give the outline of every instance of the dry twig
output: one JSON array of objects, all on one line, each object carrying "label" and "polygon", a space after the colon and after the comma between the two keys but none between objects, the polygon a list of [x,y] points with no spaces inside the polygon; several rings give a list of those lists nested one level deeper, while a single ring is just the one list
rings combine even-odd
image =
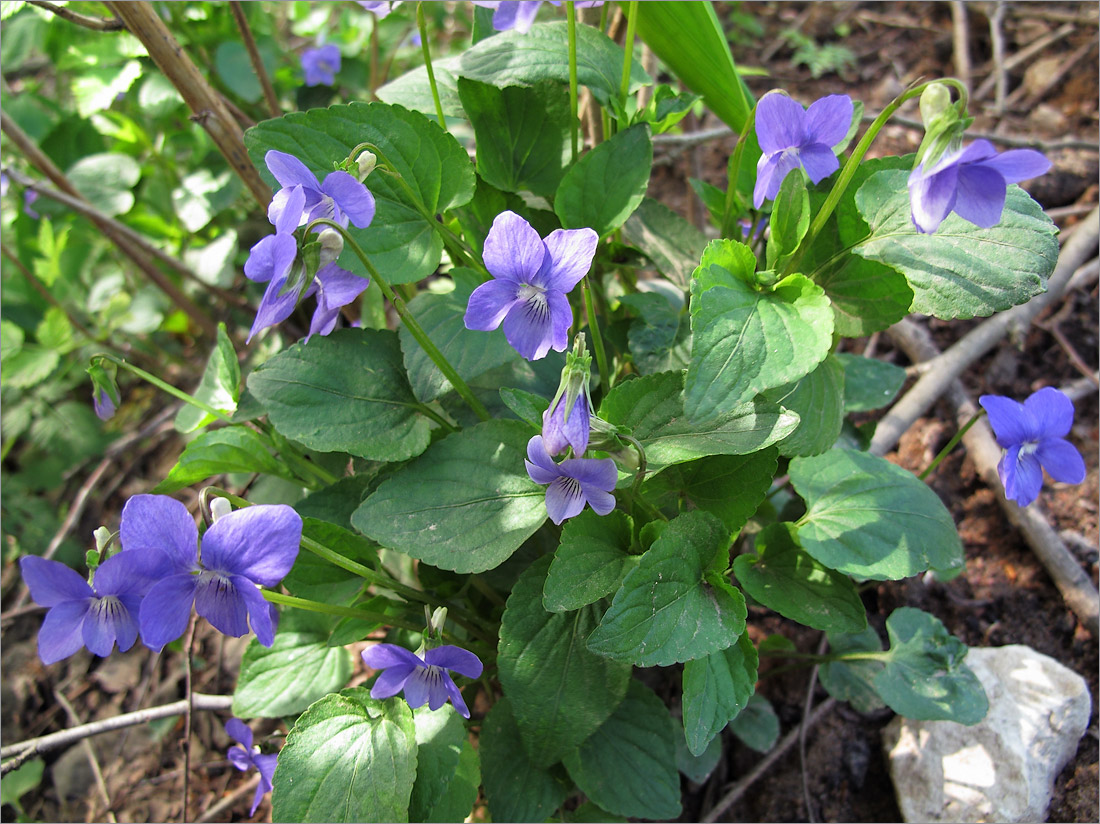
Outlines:
[{"label": "dry twig", "polygon": [[105,32],[122,30],[124,27],[121,21],[116,18],[108,19],[82,14],[63,6],[59,6],[44,0],[28,0],[29,4],[45,9],[60,18],[91,30]]},{"label": "dry twig", "polygon": [[282,111],[271,81],[258,50],[242,6],[239,0],[233,0],[229,6],[239,29],[255,73],[261,85],[270,115],[275,118],[282,116]]}]

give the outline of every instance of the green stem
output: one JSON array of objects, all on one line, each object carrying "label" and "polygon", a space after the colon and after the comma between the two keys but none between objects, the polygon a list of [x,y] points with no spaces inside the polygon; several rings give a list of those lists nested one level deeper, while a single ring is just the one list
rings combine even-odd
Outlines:
[{"label": "green stem", "polygon": [[576,50],[576,12],[573,0],[568,0],[566,7],[568,39],[569,79],[571,143],[571,161],[576,162],[579,150],[578,127],[578,88]]},{"label": "green stem", "polygon": [[382,330],[387,328],[387,323],[384,305],[384,298],[377,284],[370,284],[365,292],[363,300],[363,322],[366,327]]},{"label": "green stem", "polygon": [[267,423],[263,421],[253,421],[254,425],[265,435],[270,444],[293,470],[297,470],[298,476],[308,487],[319,488],[309,480],[320,482],[321,487],[330,486],[340,479],[324,468],[310,461],[293,446],[290,441],[280,435]]},{"label": "green stem", "polygon": [[605,396],[611,387],[611,375],[609,370],[603,343],[597,320],[594,301],[588,276],[586,275],[582,280],[582,293],[586,312],[586,316],[600,375],[601,388]]},{"label": "green stem", "polygon": [[440,426],[449,432],[453,432],[458,431],[454,425],[440,414],[426,404],[422,403],[417,403],[415,408],[422,414],[437,422]]},{"label": "green stem", "polygon": [[940,80],[930,81],[908,89],[887,105],[869,127],[846,162],[822,207],[814,218],[809,230],[795,253],[791,257],[781,275],[783,277],[796,272],[806,249],[810,248],[817,236],[822,230],[857,171],[860,163],[879,132],[892,115],[907,101],[922,94],[925,89],[933,83],[945,83],[952,86],[958,90],[965,109],[967,94],[964,84],[953,78],[945,78]]},{"label": "green stem", "polygon": [[359,619],[392,626],[396,626],[416,632],[420,632],[424,629],[420,623],[412,621],[385,613],[380,613],[351,607],[339,606],[288,595],[265,589],[261,589],[262,596],[269,602],[315,612]]},{"label": "green stem", "polygon": [[627,12],[627,29],[624,44],[624,60],[620,86],[620,99],[624,113],[629,90],[630,75],[633,62],[633,51],[638,14],[638,0],[630,0]]},{"label": "green stem", "polygon": [[307,233],[312,231],[318,225],[330,226],[340,232],[345,242],[362,262],[373,280],[391,303],[414,338],[480,420],[485,421],[490,419],[490,415],[484,406],[473,394],[469,387],[446,358],[433,343],[409,310],[403,299],[394,292],[345,228],[335,221],[325,218],[318,218],[307,227]]},{"label": "green stem", "polygon": [[99,359],[107,360],[145,380],[165,392],[208,414],[210,414],[227,423],[233,423],[232,418],[221,411],[216,409],[169,384],[152,374],[118,357],[105,353],[100,353],[92,357],[92,361]]},{"label": "green stem", "polygon": [[416,12],[417,25],[420,33],[422,50],[424,57],[426,70],[440,126],[446,132],[447,128],[431,60],[428,35],[423,8],[423,2],[418,2]]},{"label": "green stem", "polygon": [[980,409],[952,438],[944,448],[940,451],[929,465],[918,477],[921,480],[925,480],[955,447],[969,430],[985,413],[985,409]]}]

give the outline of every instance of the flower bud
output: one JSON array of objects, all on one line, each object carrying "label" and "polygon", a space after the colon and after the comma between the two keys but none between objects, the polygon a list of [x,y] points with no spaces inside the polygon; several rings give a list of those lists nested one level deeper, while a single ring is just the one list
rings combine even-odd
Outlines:
[{"label": "flower bud", "polygon": [[942,83],[933,83],[927,87],[920,97],[919,105],[922,121],[926,128],[930,127],[936,119],[943,115],[951,105],[951,93]]},{"label": "flower bud", "polygon": [[210,502],[210,509],[212,521],[215,522],[220,518],[232,512],[232,504],[227,498],[217,497]]},{"label": "flower bud", "polygon": [[340,232],[331,228],[326,228],[319,233],[320,248],[319,257],[319,268],[335,261],[339,257],[343,250],[344,244],[343,238]]},{"label": "flower bud", "polygon": [[112,535],[111,531],[105,526],[99,526],[93,533],[96,546],[96,550],[100,553],[105,553],[111,541]]},{"label": "flower bud", "polygon": [[363,183],[375,168],[377,164],[377,159],[376,155],[368,150],[364,150],[357,156],[358,176],[358,180]]}]

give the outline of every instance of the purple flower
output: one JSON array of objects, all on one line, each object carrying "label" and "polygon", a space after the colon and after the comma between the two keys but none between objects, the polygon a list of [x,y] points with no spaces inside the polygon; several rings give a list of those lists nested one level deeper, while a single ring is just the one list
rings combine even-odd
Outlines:
[{"label": "purple flower", "polygon": [[362,659],[369,668],[384,670],[378,677],[371,691],[371,697],[379,700],[391,697],[404,690],[406,702],[414,709],[427,703],[431,710],[438,710],[450,698],[456,710],[465,718],[470,718],[470,713],[458,689],[448,671],[453,671],[471,679],[479,678],[484,666],[475,654],[455,646],[447,645],[427,650],[422,657],[396,645],[383,643],[372,646],[362,652]]},{"label": "purple flower", "polygon": [[908,180],[912,220],[919,233],[934,233],[952,210],[964,219],[982,228],[990,228],[1000,221],[1005,201],[1007,184],[1029,179],[1045,173],[1052,165],[1039,151],[1028,149],[1009,150],[999,155],[988,140],[977,140],[964,149],[943,155],[936,163],[926,170],[923,163],[914,168]]},{"label": "purple flower", "polygon": [[325,44],[316,49],[310,49],[303,52],[301,56],[301,65],[304,75],[305,85],[310,86],[324,85],[331,86],[335,81],[335,75],[341,68],[341,54],[339,48],[333,44]]},{"label": "purple flower", "polygon": [[34,556],[25,556],[20,563],[23,578],[35,603],[49,608],[38,638],[39,656],[46,665],[68,657],[84,647],[97,656],[108,657],[117,641],[120,652],[130,649],[137,639],[139,630],[138,616],[142,599],[166,568],[160,559],[120,553],[104,561],[95,572],[93,587],[76,572],[62,563]]},{"label": "purple flower", "polygon": [[542,359],[550,349],[564,351],[568,343],[568,331],[572,321],[572,311],[566,296],[588,271],[594,256],[599,236],[591,229],[555,230],[544,241],[528,222],[514,212],[506,211],[496,217],[485,241],[483,255],[485,265],[494,279],[480,285],[471,294],[464,320],[467,329],[484,331],[495,330],[502,322],[506,340],[527,360]]},{"label": "purple flower", "polygon": [[255,767],[259,772],[260,778],[253,801],[250,816],[254,815],[264,794],[272,790],[272,781],[277,761],[278,754],[261,754],[259,746],[253,746],[253,735],[251,729],[239,719],[233,718],[225,723],[225,730],[231,738],[239,743],[227,750],[227,758],[238,770],[245,771]]},{"label": "purple flower", "polygon": [[358,4],[367,11],[374,13],[379,20],[383,19],[397,7],[401,4],[401,0],[358,0]]},{"label": "purple flower", "polygon": [[587,449],[590,432],[590,417],[592,413],[587,393],[578,394],[572,408],[566,412],[567,397],[564,393],[544,412],[542,434],[544,442],[544,448],[550,455],[558,455],[571,445],[575,456],[582,456]]},{"label": "purple flower", "polygon": [[998,443],[1006,450],[997,468],[1007,498],[1015,500],[1020,506],[1026,506],[1036,500],[1042,485],[1044,468],[1054,480],[1066,483],[1080,483],[1085,479],[1086,467],[1077,449],[1064,439],[1072,426],[1074,407],[1069,398],[1057,389],[1046,387],[1035,392],[1022,404],[1007,397],[992,395],[981,396],[978,401],[986,411]]},{"label": "purple flower", "polygon": [[260,593],[258,586],[275,586],[290,570],[298,554],[302,527],[301,518],[289,505],[260,505],[234,511],[216,520],[203,535],[200,554],[197,526],[183,504],[165,495],[136,495],[123,508],[120,531],[124,554],[137,553],[167,560],[168,572],[151,589],[142,603],[139,616],[142,640],[154,651],[184,634],[192,607],[223,634],[238,637],[247,633],[250,625],[262,645],[272,646],[277,614]]},{"label": "purple flower", "polygon": [[323,183],[295,156],[275,150],[269,150],[264,157],[269,170],[283,188],[275,194],[268,210],[269,221],[280,231],[292,231],[296,227],[320,218],[328,218],[345,227],[350,222],[359,228],[369,227],[375,213],[375,200],[365,185],[346,171],[333,171],[326,176]]},{"label": "purple flower", "polygon": [[93,396],[93,404],[95,413],[100,420],[107,421],[115,414],[117,407],[115,402],[105,388],[97,385],[94,389]]},{"label": "purple flower", "polygon": [[612,493],[617,481],[617,470],[612,459],[596,459],[572,458],[564,460],[560,465],[555,463],[544,445],[542,436],[534,436],[528,443],[526,466],[530,479],[541,485],[549,485],[546,494],[546,506],[549,517],[556,524],[579,514],[587,502],[598,515],[606,515],[615,508],[615,499]]},{"label": "purple flower", "polygon": [[755,117],[755,128],[762,155],[758,162],[757,177],[753,198],[754,208],[759,208],[766,199],[774,199],[788,173],[801,166],[815,185],[839,169],[839,162],[832,148],[844,139],[851,125],[853,110],[851,99],[845,95],[830,95],[816,101],[806,110],[798,103],[783,93],[773,92],[766,95],[758,102]]},{"label": "purple flower", "polygon": [[[474,0],[473,5],[495,9],[493,20],[493,28],[497,31],[504,31],[514,29],[519,32],[525,34],[529,32],[536,19],[542,0]],[[574,4],[578,8],[591,8],[603,5],[603,0],[580,0]],[[561,0],[549,0],[553,6],[561,6]]]},{"label": "purple flower", "polygon": [[26,215],[34,219],[39,219],[40,215],[32,207],[39,197],[39,193],[33,189],[26,189],[24,192],[24,201],[23,210]]},{"label": "purple flower", "polygon": [[6,196],[10,185],[10,180],[6,172],[0,172],[0,196]]}]

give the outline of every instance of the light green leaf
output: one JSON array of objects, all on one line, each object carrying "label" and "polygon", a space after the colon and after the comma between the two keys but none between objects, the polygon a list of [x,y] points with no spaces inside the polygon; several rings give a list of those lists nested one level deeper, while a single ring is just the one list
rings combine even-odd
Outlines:
[{"label": "light green leaf", "polygon": [[530,480],[524,468],[524,458],[531,433],[527,425],[516,421],[492,420],[450,435],[430,447],[422,456],[393,475],[362,503],[351,519],[355,527],[384,546],[395,549],[440,568],[463,572],[482,572],[496,567],[510,556],[546,519],[545,490]]},{"label": "light green leaf", "polygon": [[588,638],[588,648],[598,654],[644,666],[665,666],[705,656],[730,646],[744,630],[747,611],[743,597],[720,573],[728,564],[729,533],[718,519],[706,512],[682,513],[671,521],[634,569],[628,573],[600,625]]},{"label": "light green leaf", "polygon": [[[463,54],[456,74],[498,86],[529,85],[548,79],[567,85],[569,81],[568,38],[567,24],[563,21],[536,24],[525,34],[512,29],[482,40]],[[588,87],[601,104],[606,104],[611,97],[619,94],[624,57],[623,49],[594,27],[581,25],[576,27],[576,67],[578,84]],[[653,82],[636,60],[631,63],[629,93]]]},{"label": "light green leaf", "polygon": [[543,822],[549,818],[566,798],[569,788],[558,768],[548,770],[537,767],[531,762],[523,745],[519,729],[512,713],[511,703],[506,695],[495,703],[483,721],[479,741],[479,750],[483,772],[484,787],[490,813],[494,821],[509,822]]},{"label": "light green leaf", "polygon": [[273,457],[265,440],[259,433],[244,426],[231,426],[202,433],[188,444],[168,475],[152,492],[159,494],[168,493],[221,474],[236,472],[268,474],[292,482],[296,480],[294,474],[278,459]]},{"label": "light green leaf", "polygon": [[429,419],[420,413],[403,366],[397,334],[386,330],[346,329],[327,336],[316,335],[304,343],[296,344],[265,362],[248,377],[248,389],[264,405],[273,426],[286,437],[319,451],[342,451],[373,460],[391,461],[404,460],[422,453],[429,443]]},{"label": "light green leaf", "polygon": [[798,247],[808,230],[810,222],[810,199],[805,177],[800,173],[786,175],[776,197],[769,225],[770,229],[766,246],[767,269],[776,269],[778,263],[791,255]]},{"label": "light green leaf", "polygon": [[255,637],[249,644],[242,659],[237,688],[233,697],[233,714],[245,718],[269,717],[274,718],[299,713],[316,701],[345,685],[351,674],[351,660],[346,649],[327,646],[327,634],[314,632],[280,631],[276,633],[272,648],[263,647]]},{"label": "light green leaf", "polygon": [[[376,213],[371,226],[365,229],[350,227],[349,231],[380,272],[384,272],[390,284],[415,282],[435,272],[441,259],[442,245],[434,216],[470,201],[474,193],[475,174],[465,150],[454,138],[422,114],[385,103],[354,103],[289,114],[281,118],[262,122],[246,132],[245,141],[251,158],[266,180],[275,183],[263,160],[267,150],[274,149],[295,155],[321,180],[360,143],[369,142],[379,147],[414,195],[410,196],[400,181],[385,173],[375,171],[366,182],[376,201]],[[360,260],[347,248],[339,260],[340,266],[364,277],[367,273]]]},{"label": "light green leaf", "polygon": [[275,773],[272,818],[277,821],[325,821],[329,822],[408,821],[408,807],[417,769],[416,731],[411,710],[401,697],[381,702],[370,698],[367,688],[358,687],[327,696],[311,706],[296,722],[280,752]]},{"label": "light green leaf", "polygon": [[603,609],[595,605],[587,605],[574,612],[550,613],[543,607],[541,596],[551,558],[545,556],[533,564],[520,576],[510,595],[501,621],[498,663],[501,685],[513,703],[513,711],[528,757],[535,766],[546,767],[559,761],[604,723],[621,701],[626,692],[631,673],[631,665],[613,661],[590,652],[584,643],[599,622]]},{"label": "light green leaf", "polygon": [[616,509],[605,517],[587,509],[578,516],[567,521],[562,531],[561,543],[554,556],[542,595],[542,606],[553,613],[576,609],[595,602],[618,589],[626,573],[637,560],[630,552],[632,541],[632,520],[624,513]]},{"label": "light green leaf", "polygon": [[931,489],[907,471],[877,456],[845,449],[836,449],[817,457],[792,459],[789,469],[792,486],[807,503],[807,512],[798,523],[797,542],[822,564],[843,573],[863,578],[896,580],[918,574],[930,568],[952,570],[963,564],[962,545],[950,513]]},{"label": "light green leaf", "polygon": [[3,371],[0,379],[5,387],[22,388],[35,386],[45,380],[54,370],[60,362],[60,355],[56,351],[27,343],[21,349],[5,358]]},{"label": "light green leaf", "polygon": [[16,769],[5,775],[0,783],[0,803],[12,806],[22,818],[25,814],[21,801],[22,796],[39,786],[43,774],[45,763],[40,757],[28,761]]},{"label": "light green leaf", "polygon": [[982,229],[952,213],[934,234],[920,234],[912,224],[905,171],[895,170],[874,173],[856,194],[856,205],[870,226],[872,235],[852,250],[858,254],[901,271],[914,291],[912,310],[944,319],[982,317],[1023,303],[1046,289],[1046,279],[1055,267],[1059,252],[1054,223],[1027,193],[1015,185],[1009,186],[1001,222],[989,229]]},{"label": "light green leaf", "polygon": [[803,456],[820,454],[830,448],[839,438],[844,420],[844,385],[845,373],[839,361],[831,353],[811,372],[792,384],[769,390],[763,394],[765,398],[783,408],[797,413],[801,419],[800,427],[778,444],[780,454],[787,457],[799,455]]},{"label": "light green leaf", "polygon": [[479,754],[468,740],[464,740],[455,772],[443,789],[443,795],[423,820],[427,822],[439,822],[443,824],[451,822],[464,821],[469,817],[479,794],[479,788],[482,784]]},{"label": "light green leaf", "polygon": [[660,272],[683,289],[687,289],[692,273],[706,246],[706,237],[695,226],[659,201],[644,197],[637,209],[632,213],[623,226],[623,237],[639,249],[654,262]]},{"label": "light green leaf", "polygon": [[89,118],[96,113],[110,107],[118,95],[126,93],[142,73],[141,64],[136,60],[130,60],[119,66],[85,66],[72,78],[72,92],[77,111],[82,118]]},{"label": "light green leaf", "polygon": [[861,632],[866,626],[866,611],[851,579],[824,566],[799,547],[791,523],[777,523],[767,527],[756,536],[756,555],[739,555],[734,562],[734,571],[739,583],[756,601],[786,617],[813,628],[833,632]]},{"label": "light green leaf", "polygon": [[906,374],[904,369],[891,363],[847,353],[840,353],[832,356],[838,359],[844,368],[844,405],[846,413],[868,411],[882,408],[891,402],[905,382]]},{"label": "light green leaf", "polygon": [[825,358],[832,343],[833,313],[822,289],[800,275],[791,275],[778,282],[772,290],[759,290],[745,281],[743,273],[728,266],[745,264],[730,254],[742,245],[724,240],[711,243],[693,277],[691,306],[693,349],[684,389],[684,409],[691,420],[706,420],[724,414],[763,391],[800,379]]},{"label": "light green leaf", "polygon": [[[379,99],[387,103],[398,105],[421,112],[434,118],[436,114],[435,104],[425,65],[421,65],[378,88],[375,93]],[[461,56],[438,59],[433,55],[432,64],[437,90],[445,117],[461,118],[465,116],[457,89],[457,71]]]},{"label": "light green leaf", "polygon": [[754,453],[780,440],[794,430],[798,422],[797,416],[761,399],[755,399],[738,405],[703,423],[690,422],[684,412],[684,372],[666,372],[624,382],[613,388],[600,406],[600,417],[611,423],[628,427],[645,448],[649,474],[653,475],[670,465],[712,455],[727,454],[739,455]]},{"label": "light green leaf", "polygon": [[132,158],[121,153],[102,153],[84,156],[68,170],[67,177],[79,192],[101,212],[111,217],[129,212],[134,203],[133,189],[141,177],[140,165]]},{"label": "light green leaf", "polygon": [[757,678],[758,654],[747,634],[742,634],[731,646],[701,658],[689,661],[685,664],[683,674],[683,719],[688,750],[695,756],[702,755],[715,737],[743,710],[754,693]]},{"label": "light green leaf", "polygon": [[515,86],[503,88],[462,77],[458,82],[458,91],[466,114],[474,128],[477,150],[477,172],[484,180],[502,191],[515,192],[526,190],[545,197],[553,196],[570,162],[569,129],[570,114],[567,90],[555,81],[544,81],[529,87]]},{"label": "light green leaf", "polygon": [[[232,341],[229,337],[224,323],[219,323],[215,347],[209,358],[199,386],[193,394],[195,398],[230,416],[235,412],[240,395],[241,378],[239,365]],[[175,430],[185,434],[196,430],[216,420],[215,416],[189,405],[184,405],[175,417]]]},{"label": "light green leaf", "polygon": [[74,330],[64,310],[58,306],[50,306],[46,310],[42,319],[36,328],[35,336],[39,344],[60,354],[66,354],[78,345],[74,339]]},{"label": "light green leaf", "polygon": [[617,134],[597,145],[572,166],[561,181],[554,200],[554,208],[565,229],[591,228],[601,237],[620,227],[640,204],[648,186],[652,161],[652,146],[647,125],[639,124]]},{"label": "light green leaf", "polygon": [[565,757],[564,764],[574,782],[594,803],[612,813],[632,817],[669,820],[680,816],[680,783],[675,758],[675,742],[667,708],[649,688],[632,678],[626,697],[612,716],[577,749]]}]

